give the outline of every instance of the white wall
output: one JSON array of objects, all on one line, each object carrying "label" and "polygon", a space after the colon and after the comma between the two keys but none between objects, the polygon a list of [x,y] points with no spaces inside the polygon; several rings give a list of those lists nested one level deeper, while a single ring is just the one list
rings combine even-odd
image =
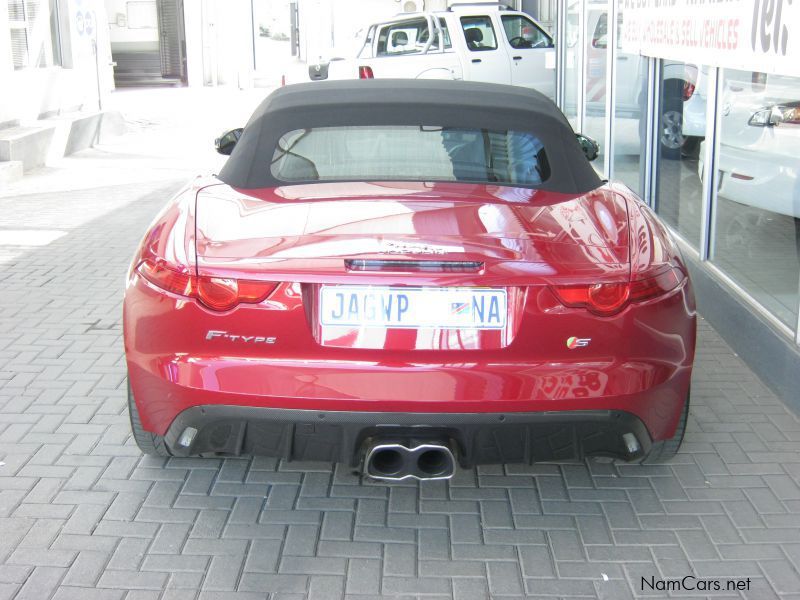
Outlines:
[{"label": "white wall", "polygon": [[203,42],[202,5],[201,0],[185,0],[184,5],[184,21],[186,40],[187,72],[187,79],[189,87],[204,86]]},{"label": "white wall", "polygon": [[[158,26],[155,0],[134,0],[135,6],[129,7],[129,0],[105,0],[105,4],[112,50],[148,51],[159,52]],[[141,16],[150,17],[145,21],[137,21],[137,13]]]},{"label": "white wall", "polygon": [[189,86],[216,85],[230,85],[248,88],[252,79],[253,59],[250,0],[185,0],[184,5],[184,15],[186,38],[188,80]]},{"label": "white wall", "polygon": [[[105,5],[99,0],[83,0],[79,4],[74,0],[60,2],[62,12],[61,33],[65,67],[27,68],[14,71],[11,57],[9,28],[5,3],[0,8],[0,112],[0,123],[33,121],[40,117],[83,109],[92,110],[97,109],[97,77],[92,42],[95,31],[97,40],[100,87],[104,94],[113,89],[113,72],[109,64],[111,60]],[[93,31],[92,37],[78,31],[76,14],[94,12],[94,23],[99,24]]]}]

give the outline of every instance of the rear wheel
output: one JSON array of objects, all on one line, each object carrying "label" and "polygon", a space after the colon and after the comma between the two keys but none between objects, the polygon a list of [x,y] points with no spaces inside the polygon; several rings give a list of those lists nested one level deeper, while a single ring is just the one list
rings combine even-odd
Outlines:
[{"label": "rear wheel", "polygon": [[145,454],[156,456],[166,457],[171,456],[167,448],[163,437],[146,431],[142,426],[137,406],[131,389],[130,382],[128,382],[127,389],[128,406],[132,432],[135,441],[140,450]]},{"label": "rear wheel", "polygon": [[643,459],[641,464],[655,464],[662,463],[667,461],[676,455],[682,443],[685,433],[688,417],[690,400],[688,392],[679,423],[672,438],[654,444],[649,454]]}]

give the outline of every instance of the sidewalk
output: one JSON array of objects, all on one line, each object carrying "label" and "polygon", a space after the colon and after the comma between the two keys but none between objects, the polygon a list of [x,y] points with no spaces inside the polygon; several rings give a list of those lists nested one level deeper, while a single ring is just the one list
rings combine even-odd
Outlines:
[{"label": "sidewalk", "polygon": [[106,186],[192,178],[196,174],[216,172],[226,159],[215,152],[212,142],[225,130],[243,126],[255,108],[275,88],[256,88],[244,90],[224,87],[183,88],[149,88],[116,90],[103,108],[120,111],[130,131],[125,135],[113,138],[95,147],[67,156],[45,167],[30,171],[20,180],[0,189],[0,198],[31,194],[84,189]]}]

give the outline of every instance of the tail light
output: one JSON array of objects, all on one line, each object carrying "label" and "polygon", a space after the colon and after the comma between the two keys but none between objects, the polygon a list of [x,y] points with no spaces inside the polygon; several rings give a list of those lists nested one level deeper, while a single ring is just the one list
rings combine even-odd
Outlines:
[{"label": "tail light", "polygon": [[373,69],[369,66],[359,66],[358,70],[360,79],[374,79]]},{"label": "tail light", "polygon": [[693,95],[696,88],[695,84],[688,81],[684,81],[682,93],[682,97],[683,101],[688,101]]},{"label": "tail light", "polygon": [[785,124],[796,125],[800,125],[800,102],[787,102],[787,103],[759,109],[749,118],[748,125],[759,127],[770,127]]},{"label": "tail light", "polygon": [[555,286],[551,287],[561,303],[568,307],[577,308],[585,308],[594,314],[601,316],[610,316],[618,313],[630,303],[642,302],[665,294],[675,289],[685,280],[686,276],[681,269],[674,267],[669,267],[654,275],[624,283],[602,283],[578,285]]},{"label": "tail light", "polygon": [[139,263],[136,270],[142,277],[157,287],[174,294],[196,299],[208,308],[217,311],[227,311],[243,303],[257,304],[263,301],[274,291],[278,284],[274,282],[267,282],[214,277],[198,276],[158,259],[148,258]]}]

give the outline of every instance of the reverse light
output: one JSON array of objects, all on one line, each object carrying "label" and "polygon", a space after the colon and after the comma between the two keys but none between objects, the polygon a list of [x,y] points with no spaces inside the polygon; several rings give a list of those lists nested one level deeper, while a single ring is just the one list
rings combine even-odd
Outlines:
[{"label": "reverse light", "polygon": [[143,277],[159,288],[178,295],[187,296],[192,296],[194,292],[196,278],[190,274],[179,270],[174,267],[167,265],[164,261],[148,260],[144,260],[137,266],[137,272]]},{"label": "reverse light", "polygon": [[277,287],[278,283],[215,277],[198,276],[182,271],[163,261],[146,259],[139,264],[136,271],[156,287],[175,294],[196,299],[208,308],[217,311],[227,311],[243,303],[257,304],[266,299]]},{"label": "reverse light", "polygon": [[550,286],[563,305],[572,308],[585,308],[590,312],[599,316],[610,316],[618,313],[628,304],[646,301],[665,294],[677,288],[686,278],[685,274],[677,267],[670,267],[652,276],[623,283],[603,283],[576,285]]},{"label": "reverse light", "polygon": [[374,79],[373,69],[369,66],[359,66],[358,70],[360,79]]}]

